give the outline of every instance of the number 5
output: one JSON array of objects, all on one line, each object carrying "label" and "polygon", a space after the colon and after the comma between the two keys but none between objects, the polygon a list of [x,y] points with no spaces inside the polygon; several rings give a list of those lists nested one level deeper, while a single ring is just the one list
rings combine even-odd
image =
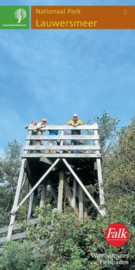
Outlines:
[{"label": "number 5", "polygon": [[127,15],[127,9],[124,9],[124,15]]}]

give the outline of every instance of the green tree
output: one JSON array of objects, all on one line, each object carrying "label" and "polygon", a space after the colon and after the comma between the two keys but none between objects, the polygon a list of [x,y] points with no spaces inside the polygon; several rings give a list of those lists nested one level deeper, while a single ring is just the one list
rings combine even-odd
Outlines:
[{"label": "green tree", "polygon": [[0,159],[0,204],[1,214],[0,218],[4,223],[8,223],[9,211],[10,211],[13,204],[14,196],[17,184],[19,173],[21,162],[21,157],[20,159],[22,146],[20,144],[17,140],[12,140],[14,141],[8,142],[7,148],[6,148],[4,156]]},{"label": "green tree", "polygon": [[104,111],[101,117],[97,116],[94,119],[95,122],[98,123],[99,127],[99,135],[100,137],[99,139],[101,150],[102,155],[104,152],[108,151],[109,148],[112,144],[116,138],[117,136],[117,126],[120,120],[120,118],[114,115],[111,115],[111,114]]}]

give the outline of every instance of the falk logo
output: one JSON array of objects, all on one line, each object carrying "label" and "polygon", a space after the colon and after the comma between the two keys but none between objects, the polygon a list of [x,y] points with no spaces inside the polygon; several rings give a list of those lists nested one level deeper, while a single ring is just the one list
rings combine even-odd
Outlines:
[{"label": "falk logo", "polygon": [[18,22],[16,23],[21,23],[21,21],[27,17],[27,14],[25,10],[20,8],[21,9],[17,9],[14,14],[16,19],[18,19]]},{"label": "falk logo", "polygon": [[107,242],[111,245],[116,247],[124,245],[127,241],[129,237],[129,233],[127,227],[120,223],[114,223],[110,225],[109,225],[107,229],[106,230],[105,235]]}]

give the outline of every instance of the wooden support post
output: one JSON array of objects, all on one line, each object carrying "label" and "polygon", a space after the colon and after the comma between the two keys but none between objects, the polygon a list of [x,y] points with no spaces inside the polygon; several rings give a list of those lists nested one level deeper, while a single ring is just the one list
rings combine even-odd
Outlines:
[{"label": "wooden support post", "polygon": [[[15,197],[13,206],[12,211],[14,211],[17,207],[19,200],[20,193],[22,185],[23,178],[24,174],[24,166],[25,160],[26,159],[22,160],[22,163],[19,176],[17,187]],[[15,221],[15,215],[11,215],[10,224],[9,223],[9,228],[7,236],[7,241],[11,240],[12,235],[13,225]]]},{"label": "wooden support post", "polygon": [[83,191],[80,185],[79,186],[79,219],[82,220],[83,220]]},{"label": "wooden support post", "polygon": [[73,193],[72,202],[72,206],[75,212],[76,202],[76,181],[74,177],[73,184]]},{"label": "wooden support post", "polygon": [[[75,192],[73,196],[72,193],[70,189],[70,187],[66,178],[65,176],[64,181],[64,186],[65,194],[68,200],[68,202],[74,212],[78,215],[79,211],[78,213],[78,209],[75,203],[73,205],[73,198],[75,194]],[[76,189],[75,190],[76,192]]]},{"label": "wooden support post", "polygon": [[28,211],[27,220],[30,220],[31,218],[32,209],[34,196],[34,194],[33,192],[30,196],[29,206]]},{"label": "wooden support post", "polygon": [[[61,134],[62,137],[64,135],[64,131],[62,129]],[[61,140],[60,143],[61,147],[63,144],[63,140]],[[63,151],[60,151],[60,153],[63,153]]]},{"label": "wooden support post", "polygon": [[[104,203],[104,191],[102,185],[103,184],[102,179],[102,173],[101,164],[101,160],[99,159],[97,159],[97,169],[98,179],[99,191],[99,195],[100,205],[103,205]],[[103,215],[107,214],[106,213],[105,209],[100,210],[103,212]]]},{"label": "wooden support post", "polygon": [[22,190],[27,179],[27,174],[25,172],[23,179],[21,190]]},{"label": "wooden support post", "polygon": [[[101,163],[101,159],[98,158],[96,159],[97,167],[98,183],[99,189],[99,195],[100,205],[103,205],[104,203],[104,191],[102,185],[103,185],[102,174]],[[99,146],[99,141],[97,140],[95,140],[95,145],[98,146]],[[94,135],[98,136],[96,135],[98,135],[98,130],[94,130]],[[104,209],[101,210],[104,216],[106,213],[105,209]],[[99,151],[96,151],[96,154],[99,154]]]},{"label": "wooden support post", "polygon": [[[41,197],[40,202],[40,207],[41,209],[44,205],[45,206],[46,192],[46,188],[47,186],[44,180],[42,187]],[[40,220],[41,216],[41,215],[39,215],[38,217]]]},{"label": "wooden support post", "polygon": [[47,186],[45,182],[43,182],[41,196],[40,203],[40,207],[43,207],[45,204],[46,192],[46,188]]},{"label": "wooden support post", "polygon": [[64,172],[62,171],[60,171],[59,178],[59,182],[58,197],[58,202],[57,207],[58,211],[62,212],[63,197],[63,192],[64,178]]},{"label": "wooden support post", "polygon": [[99,191],[100,205],[104,204],[103,187],[102,189],[102,175],[101,164],[101,160],[97,159],[96,162],[97,160],[97,173],[98,177]]},{"label": "wooden support post", "polygon": [[24,165],[25,171],[30,183],[32,182],[33,177],[32,176],[32,172],[30,168],[28,160],[26,160]]},{"label": "wooden support post", "polygon": [[[83,202],[83,213],[84,211],[83,215],[84,219],[88,219],[88,215],[86,207],[85,206]],[[78,199],[79,197],[79,185],[77,185]]]},{"label": "wooden support post", "polygon": [[57,205],[58,197],[59,196],[57,196],[55,188],[54,188],[52,180],[51,181],[50,177],[48,177],[50,186],[51,187],[51,191]]},{"label": "wooden support post", "polygon": [[88,216],[86,208],[84,206],[84,219],[88,219]]}]

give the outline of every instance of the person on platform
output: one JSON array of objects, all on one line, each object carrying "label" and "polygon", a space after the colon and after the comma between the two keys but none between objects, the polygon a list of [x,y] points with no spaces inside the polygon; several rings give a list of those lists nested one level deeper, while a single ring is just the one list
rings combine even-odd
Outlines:
[{"label": "person on platform", "polygon": [[[48,140],[47,145],[50,146],[57,145],[57,140]],[[47,130],[49,131],[49,135],[53,135],[54,136],[58,135],[58,130]],[[50,153],[55,154],[56,152],[56,150],[50,150]]]},{"label": "person on platform", "polygon": [[[28,129],[29,126],[36,126],[37,124],[35,120],[32,120],[30,124],[27,125],[23,128]],[[38,132],[35,130],[33,130],[32,132],[32,136],[33,135]]]},{"label": "person on platform", "polygon": [[[36,127],[37,133],[37,135],[42,135],[45,130],[41,128],[43,128],[47,126],[45,124],[47,123],[47,119],[45,118],[44,117],[41,121],[41,122],[38,123]],[[41,139],[40,141],[36,141],[36,145],[43,145],[43,141]]]},{"label": "person on platform", "polygon": [[[32,120],[30,124],[27,125],[23,128],[28,129],[30,127],[31,127],[35,126],[35,128],[37,124],[35,120]],[[30,143],[30,145],[35,145],[36,144],[36,140],[31,140]],[[33,130],[32,131],[32,135],[36,135],[37,134],[37,130],[35,129]]]},{"label": "person on platform", "polygon": [[[41,122],[38,123],[36,127],[37,130],[40,130],[42,128],[47,126],[45,124],[47,123],[47,119],[45,118],[44,117],[41,121]],[[43,130],[41,130],[41,132],[45,131]]]},{"label": "person on platform", "polygon": [[[78,119],[78,115],[76,114],[74,114],[73,117],[74,118],[65,124],[68,125],[72,125],[70,126],[76,127],[80,125],[84,125],[84,121],[83,123],[82,121]],[[76,129],[78,130],[73,129],[75,130],[71,130],[71,134],[74,135],[81,135],[81,130]],[[79,140],[71,140],[71,144],[74,145],[79,145],[80,144]],[[74,153],[78,153],[80,151],[76,150],[75,149]],[[74,152],[72,151],[71,151],[72,153]]]}]

